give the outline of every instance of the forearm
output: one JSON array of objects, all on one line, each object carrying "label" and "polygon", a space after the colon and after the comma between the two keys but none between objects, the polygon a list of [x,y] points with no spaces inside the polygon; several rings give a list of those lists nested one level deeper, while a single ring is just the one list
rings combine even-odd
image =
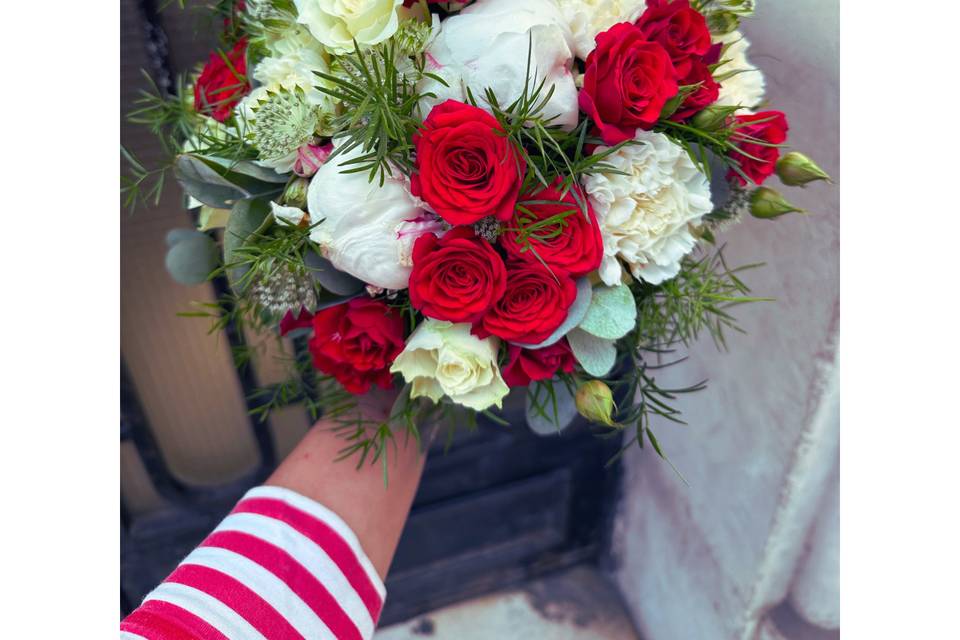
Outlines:
[{"label": "forearm", "polygon": [[423,470],[425,458],[414,439],[401,436],[387,449],[387,480],[385,484],[382,462],[366,463],[358,470],[353,459],[332,463],[346,443],[331,431],[332,421],[320,420],[267,481],[267,485],[285,487],[320,503],[341,517],[358,537],[361,545],[381,577],[386,576]]}]

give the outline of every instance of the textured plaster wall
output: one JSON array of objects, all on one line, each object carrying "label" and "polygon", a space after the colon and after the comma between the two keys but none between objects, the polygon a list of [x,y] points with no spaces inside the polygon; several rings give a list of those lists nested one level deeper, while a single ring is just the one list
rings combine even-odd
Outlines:
[{"label": "textured plaster wall", "polygon": [[[636,450],[626,458],[624,493],[615,531],[616,578],[645,640],[756,638],[777,638],[766,612],[785,599],[803,619],[830,630],[839,627],[836,550],[838,521],[836,512],[838,415],[836,342],[839,313],[839,185],[820,184],[803,189],[782,189],[791,200],[812,212],[809,216],[790,216],[775,222],[748,219],[721,237],[731,264],[765,261],[768,265],[745,278],[756,295],[777,297],[777,302],[742,307],[736,312],[748,334],[729,336],[730,353],[718,353],[708,338],[691,348],[689,361],[662,374],[663,383],[688,383],[710,378],[709,390],[680,399],[690,427],[661,423],[656,430],[661,445],[690,485],[685,487],[671,469],[648,452]],[[839,181],[838,5],[832,0],[760,0],[756,18],[747,21],[743,31],[751,42],[751,60],[765,71],[769,104],[788,113],[794,147],[808,153]]]}]

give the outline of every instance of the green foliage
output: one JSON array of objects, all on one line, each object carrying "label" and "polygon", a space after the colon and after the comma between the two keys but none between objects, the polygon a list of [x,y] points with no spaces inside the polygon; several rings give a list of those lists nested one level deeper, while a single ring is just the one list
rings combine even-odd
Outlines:
[{"label": "green foliage", "polygon": [[396,169],[407,175],[413,172],[412,138],[422,122],[419,106],[420,100],[429,94],[421,94],[417,89],[416,84],[425,77],[439,78],[424,71],[424,58],[422,54],[407,56],[392,40],[362,51],[355,42],[355,51],[337,57],[333,59],[331,73],[315,72],[325,82],[316,88],[343,103],[343,114],[331,120],[331,129],[337,132],[332,136],[343,140],[328,160],[359,147],[362,155],[342,164],[348,167],[344,172],[367,172],[371,181],[378,177],[380,185]]},{"label": "green foliage", "polygon": [[658,350],[681,344],[688,346],[706,329],[718,347],[726,349],[725,330],[742,331],[729,311],[732,307],[751,302],[768,301],[772,299],[749,296],[750,290],[740,277],[743,272],[762,265],[750,264],[731,269],[727,265],[721,248],[712,254],[690,255],[683,259],[680,272],[676,277],[657,286],[638,281],[632,286],[638,307],[637,327],[632,336],[632,343],[637,348]]}]

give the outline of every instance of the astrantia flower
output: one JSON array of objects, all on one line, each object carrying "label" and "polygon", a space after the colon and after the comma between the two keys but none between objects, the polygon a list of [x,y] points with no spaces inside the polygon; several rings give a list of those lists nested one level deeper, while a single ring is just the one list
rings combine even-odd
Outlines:
[{"label": "astrantia flower", "polygon": [[298,89],[295,93],[287,92],[258,94],[250,100],[250,107],[248,125],[261,160],[268,161],[287,160],[292,154],[295,162],[298,148],[312,140],[321,118],[318,108],[308,103]]},{"label": "astrantia flower", "polygon": [[762,72],[749,62],[746,55],[750,44],[739,31],[734,31],[719,37],[715,40],[728,44],[721,57],[722,63],[714,73],[720,82],[719,96],[714,104],[729,106],[742,106],[746,112],[750,112],[762,102],[764,97],[765,82]]},{"label": "astrantia flower", "polygon": [[522,95],[527,79],[528,52],[531,52],[530,69],[531,81],[535,72],[537,83],[544,81],[543,97],[553,86],[553,94],[541,113],[545,117],[557,117],[551,122],[571,130],[578,123],[577,93],[571,69],[573,60],[572,37],[559,10],[552,0],[480,0],[470,5],[459,14],[445,19],[441,24],[440,32],[427,51],[427,71],[443,78],[447,86],[432,79],[425,79],[420,91],[435,93],[437,97],[425,99],[421,106],[425,115],[435,105],[450,99],[461,101],[466,99],[465,87],[470,87],[481,106],[485,105],[483,94],[486,89],[492,89],[501,105],[508,105]]},{"label": "astrantia flower", "polygon": [[294,0],[298,14],[298,22],[305,25],[313,36],[336,54],[354,50],[354,39],[360,46],[380,43],[392,36],[397,30],[399,22],[397,11],[403,0]]},{"label": "astrantia flower", "polygon": [[454,402],[479,412],[494,406],[501,408],[503,399],[509,392],[497,364],[499,341],[493,337],[481,339],[471,333],[471,325],[464,323],[456,324],[427,318],[408,339],[405,347],[389,370],[393,373],[401,373],[406,381],[411,383],[411,398],[427,397],[436,402],[445,395]]},{"label": "astrantia flower", "polygon": [[660,133],[638,131],[635,140],[640,143],[627,145],[604,159],[604,163],[623,173],[603,172],[587,175],[584,179],[584,186],[597,214],[604,239],[604,258],[599,271],[602,280],[609,286],[620,282],[622,275],[620,259],[628,265],[633,275],[653,284],[657,284],[675,276],[679,270],[681,258],[692,250],[696,242],[689,226],[698,224],[703,216],[712,210],[709,183],[682,148]]},{"label": "astrantia flower", "polygon": [[644,10],[645,4],[644,0],[553,0],[559,7],[573,36],[575,54],[583,60],[594,48],[596,35],[608,29],[615,24],[621,22],[634,22]]},{"label": "astrantia flower", "polygon": [[334,158],[321,166],[311,180],[308,192],[308,210],[311,221],[323,221],[311,229],[310,238],[319,245],[322,253],[337,268],[369,284],[385,289],[403,289],[407,287],[412,264],[411,257],[413,244],[420,234],[441,230],[440,221],[425,221],[426,215],[409,191],[408,185],[398,170],[380,186],[378,180],[369,181],[366,172],[342,173],[351,166],[344,163],[361,155],[363,151],[358,147]]}]

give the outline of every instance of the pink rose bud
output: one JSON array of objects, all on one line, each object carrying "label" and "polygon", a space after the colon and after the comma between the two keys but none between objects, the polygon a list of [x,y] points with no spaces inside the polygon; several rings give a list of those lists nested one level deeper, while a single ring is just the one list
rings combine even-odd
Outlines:
[{"label": "pink rose bud", "polygon": [[292,171],[297,175],[303,177],[309,177],[314,175],[321,165],[322,166],[332,152],[333,148],[332,142],[321,146],[309,144],[302,145],[297,151],[297,157]]}]

